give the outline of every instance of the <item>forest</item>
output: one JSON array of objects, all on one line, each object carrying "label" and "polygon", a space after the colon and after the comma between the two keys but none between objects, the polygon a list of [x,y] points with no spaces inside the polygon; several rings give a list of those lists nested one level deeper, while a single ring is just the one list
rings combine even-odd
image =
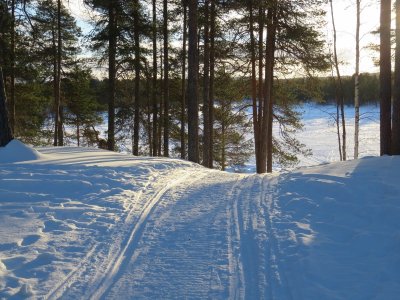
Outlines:
[{"label": "forest", "polygon": [[[85,35],[68,8],[67,2],[59,0],[0,0],[0,57],[2,102],[6,99],[6,118],[0,119],[0,125],[9,124],[8,129],[2,131],[1,140],[8,140],[13,137],[32,145],[48,145],[59,146],[72,145],[97,147],[140,155],[178,157],[202,164],[207,167],[224,169],[231,164],[240,164],[255,154],[258,173],[271,172],[273,160],[289,163],[295,160],[297,155],[308,151],[291,135],[302,126],[296,106],[304,102],[330,103],[338,106],[337,121],[339,148],[342,147],[341,159],[346,160],[345,145],[346,140],[344,116],[339,114],[344,105],[353,105],[357,96],[357,105],[380,103],[384,121],[381,125],[381,142],[390,140],[392,136],[382,138],[391,128],[391,96],[382,92],[385,88],[384,82],[391,84],[391,33],[381,23],[380,74],[354,72],[354,76],[340,76],[336,52],[328,48],[321,25],[330,12],[325,10],[325,0],[288,1],[246,1],[188,0],[162,1],[84,0],[85,9],[90,16],[92,29]],[[400,136],[395,131],[398,110],[393,100],[393,136]],[[283,127],[281,140],[272,135],[272,126]],[[381,148],[382,154],[393,151],[387,141]],[[382,11],[391,14],[391,4],[387,7],[382,0]],[[382,67],[387,67],[389,63],[389,75],[383,77]],[[389,55],[382,46],[385,41],[389,48]]]}]

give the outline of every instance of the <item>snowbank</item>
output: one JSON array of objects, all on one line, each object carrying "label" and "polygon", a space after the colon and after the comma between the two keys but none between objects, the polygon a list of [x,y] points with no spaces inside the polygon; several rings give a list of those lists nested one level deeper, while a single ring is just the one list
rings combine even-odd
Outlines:
[{"label": "snowbank", "polygon": [[39,159],[43,157],[39,152],[32,148],[24,144],[18,140],[14,139],[8,143],[5,147],[0,147],[0,163],[13,163],[18,162],[35,160]]}]

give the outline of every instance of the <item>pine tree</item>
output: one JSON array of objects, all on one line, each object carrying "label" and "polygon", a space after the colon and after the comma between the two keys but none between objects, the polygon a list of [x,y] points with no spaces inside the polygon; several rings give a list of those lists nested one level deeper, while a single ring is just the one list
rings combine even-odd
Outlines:
[{"label": "pine tree", "polygon": [[61,100],[61,76],[73,63],[78,52],[78,38],[80,34],[80,29],[78,28],[74,19],[61,3],[57,2],[57,6],[53,1],[48,0],[44,0],[39,2],[33,19],[34,23],[32,34],[33,41],[35,45],[34,54],[34,60],[37,67],[42,68],[43,71],[41,75],[46,81],[48,76],[52,77],[54,104],[54,110],[55,122],[53,138],[53,146],[63,146],[63,106]]}]

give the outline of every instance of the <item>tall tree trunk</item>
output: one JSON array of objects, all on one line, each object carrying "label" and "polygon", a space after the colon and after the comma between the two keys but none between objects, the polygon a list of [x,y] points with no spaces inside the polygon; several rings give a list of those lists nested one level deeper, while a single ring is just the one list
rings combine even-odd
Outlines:
[{"label": "tall tree trunk", "polygon": [[140,105],[139,107],[140,99],[140,50],[139,15],[139,0],[134,0],[134,9],[133,13],[134,23],[134,31],[135,53],[135,71],[134,94],[134,132],[133,136],[134,140],[133,151],[133,155],[138,156],[139,154],[139,129],[140,124],[139,120],[140,112]]},{"label": "tall tree trunk", "polygon": [[189,42],[188,57],[188,86],[187,91],[188,113],[188,160],[198,163],[199,161],[199,150],[198,127],[198,49],[197,16],[198,4],[197,0],[189,0],[189,31],[188,38]]},{"label": "tall tree trunk", "polygon": [[[265,88],[263,75],[263,71],[264,63],[263,64],[264,56],[264,32],[265,12],[265,8],[263,3],[259,1],[258,14],[258,24],[259,28],[258,33],[258,104],[258,120],[263,120],[265,118],[264,113],[264,101],[266,101],[264,93],[264,88]],[[259,158],[258,163],[256,163],[257,173],[264,173],[266,170],[266,161],[267,157],[265,153],[261,154],[263,152],[261,143],[259,142],[258,148]],[[263,132],[262,126],[262,122],[266,122],[262,121],[259,124],[258,132],[259,134]],[[267,138],[265,134],[261,137],[259,137],[259,140],[263,140]]]},{"label": "tall tree trunk", "polygon": [[393,101],[392,124],[392,155],[400,155],[400,1],[396,0],[396,39],[395,62],[394,84],[393,97]]},{"label": "tall tree trunk", "polygon": [[108,110],[108,149],[113,151],[115,148],[115,101],[116,79],[116,13],[115,0],[110,0],[108,10],[109,17],[108,32],[108,37],[109,49],[108,53],[109,67],[108,73],[109,77],[109,84],[108,89],[109,93]]},{"label": "tall tree trunk", "polygon": [[381,0],[380,21],[380,95],[381,99],[380,104],[380,151],[381,155],[390,154],[391,152],[391,90],[391,45],[390,36],[391,14],[391,0]]},{"label": "tall tree trunk", "polygon": [[215,47],[216,25],[216,0],[211,0],[210,23],[210,76],[209,99],[209,113],[210,133],[209,131],[210,137],[210,146],[208,150],[209,152],[209,163],[208,167],[213,169],[214,151],[214,90],[215,68]]},{"label": "tall tree trunk", "polygon": [[361,0],[356,0],[356,64],[354,80],[355,82],[354,100],[355,114],[355,120],[354,143],[354,159],[357,159],[359,154],[359,125],[360,115],[359,108],[360,104],[359,97],[359,75],[360,53],[360,45],[359,47],[360,41],[360,6]]},{"label": "tall tree trunk", "polygon": [[205,0],[204,5],[204,16],[205,20],[204,25],[204,48],[203,85],[203,127],[204,125],[203,134],[203,160],[202,164],[207,167],[210,165],[209,150],[211,144],[210,135],[209,105],[209,86],[210,80],[209,76],[210,66],[209,62],[210,58],[209,28],[209,0]]},{"label": "tall tree trunk", "polygon": [[146,89],[145,87],[146,92],[147,106],[147,113],[146,111],[147,117],[147,128],[146,126],[148,136],[149,156],[152,156],[153,152],[152,135],[151,116],[152,110],[152,100],[150,91],[151,91],[150,85],[151,77],[151,72],[147,61],[146,60],[145,67],[146,72],[145,70],[146,79],[145,84],[146,82]]},{"label": "tall tree trunk", "polygon": [[346,154],[346,129],[344,109],[344,103],[343,86],[339,68],[339,65],[337,53],[337,38],[335,22],[333,10],[333,5],[332,0],[328,0],[330,1],[331,13],[331,17],[333,29],[333,36],[334,62],[338,84],[339,85],[337,90],[338,92],[338,97],[340,105],[341,118],[342,126],[342,160],[346,160],[347,155]]},{"label": "tall tree trunk", "polygon": [[164,109],[164,117],[163,121],[164,125],[164,144],[163,142],[164,149],[163,153],[165,157],[169,157],[169,134],[170,130],[169,113],[169,51],[168,38],[169,40],[168,23],[168,0],[163,0],[163,22],[164,50],[164,72],[163,87]]},{"label": "tall tree trunk", "polygon": [[52,49],[53,55],[52,59],[53,67],[53,86],[54,108],[54,115],[55,113],[54,125],[53,146],[58,146],[58,131],[59,127],[58,125],[60,116],[59,115],[59,104],[57,95],[58,93],[58,86],[57,73],[58,75],[57,66],[58,66],[57,61],[57,55],[56,34],[56,27],[55,29],[53,24],[52,27]]},{"label": "tall tree trunk", "polygon": [[158,151],[158,112],[157,89],[157,34],[156,11],[156,0],[152,0],[152,34],[153,56],[153,67],[152,96],[153,112],[152,110],[153,117],[152,121],[153,127],[153,151],[152,155],[157,157]]},{"label": "tall tree trunk", "polygon": [[10,35],[11,35],[10,39],[11,53],[11,61],[10,88],[10,112],[9,116],[10,120],[10,125],[13,133],[14,131],[15,133],[15,119],[16,115],[15,108],[16,104],[15,101],[15,67],[16,63],[15,52],[15,30],[16,32],[15,23],[15,0],[11,0],[11,30]]},{"label": "tall tree trunk", "polygon": [[56,99],[58,110],[57,135],[58,133],[58,146],[63,146],[63,110],[61,102],[61,73],[62,51],[62,46],[61,11],[61,0],[58,0],[57,5],[57,40],[58,38],[57,45],[57,64],[56,87]]},{"label": "tall tree trunk", "polygon": [[253,4],[254,0],[250,0],[249,5],[249,23],[250,41],[251,63],[251,88],[252,102],[253,124],[253,130],[255,146],[255,150],[256,164],[257,173],[259,173],[259,169],[260,152],[259,154],[260,149],[259,122],[258,116],[257,93],[257,89],[256,66],[256,47],[254,33],[254,27]]},{"label": "tall tree trunk", "polygon": [[4,147],[5,146],[13,139],[13,135],[9,120],[9,117],[7,105],[7,100],[5,90],[5,86],[4,82],[2,69],[0,65],[0,147]]},{"label": "tall tree trunk", "polygon": [[186,53],[187,31],[187,0],[182,0],[184,18],[183,19],[183,34],[182,57],[182,76],[181,89],[182,93],[181,106],[181,113],[180,118],[181,124],[180,132],[181,154],[181,158],[184,159],[186,158],[186,153],[185,130],[185,125],[186,103]]},{"label": "tall tree trunk", "polygon": [[264,118],[267,124],[265,127],[267,130],[267,134],[262,136],[266,136],[266,149],[267,163],[266,170],[268,173],[272,173],[273,153],[273,91],[274,69],[275,58],[277,21],[276,20],[276,13],[277,15],[276,7],[277,3],[275,1],[268,10],[267,21],[266,58],[265,69],[265,94],[264,96],[265,100]]},{"label": "tall tree trunk", "polygon": [[[162,125],[164,118],[163,120],[164,102],[164,97],[160,97],[160,101],[159,118],[160,119],[158,129],[158,156],[160,156],[162,155],[163,135],[163,123]],[[160,81],[163,82],[163,78],[164,74],[163,69],[163,49],[160,48],[160,72],[161,76]],[[160,43],[161,45],[161,41],[160,39]]]}]

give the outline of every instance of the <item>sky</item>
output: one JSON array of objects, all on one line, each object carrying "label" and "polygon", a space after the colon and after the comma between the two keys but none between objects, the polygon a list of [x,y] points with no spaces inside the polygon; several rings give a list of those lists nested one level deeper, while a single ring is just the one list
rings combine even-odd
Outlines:
[{"label": "sky", "polygon": [[[338,58],[341,63],[340,70],[342,75],[353,75],[355,68],[355,41],[356,11],[355,0],[333,0],[335,21],[337,36]],[[362,11],[361,15],[360,42],[361,51],[360,58],[360,72],[379,72],[378,68],[374,64],[373,57],[377,57],[377,54],[367,48],[372,43],[378,44],[379,40],[379,36],[371,33],[379,27],[379,1],[367,0],[361,0]],[[86,34],[90,29],[84,21],[88,19],[87,14],[87,9],[84,5],[82,0],[65,0],[66,5],[70,8],[73,16],[78,19],[78,25],[82,27]],[[333,34],[329,4],[327,2],[326,7],[327,12],[326,19],[327,23],[325,27],[321,28],[327,39],[328,43],[332,44]]]},{"label": "sky", "polygon": [[[352,75],[355,70],[355,44],[356,22],[356,7],[355,0],[333,0],[335,22],[337,33],[337,39],[338,55],[339,61],[345,62],[340,67],[341,72],[345,75]],[[374,64],[372,57],[377,57],[377,54],[367,48],[372,43],[379,44],[379,36],[371,33],[379,28],[379,1],[367,0],[361,0],[361,11],[360,42],[360,72],[379,72],[378,68]],[[333,32],[329,4],[325,5],[328,11],[326,18],[328,23],[325,30],[329,41],[332,43],[333,37]]]}]

